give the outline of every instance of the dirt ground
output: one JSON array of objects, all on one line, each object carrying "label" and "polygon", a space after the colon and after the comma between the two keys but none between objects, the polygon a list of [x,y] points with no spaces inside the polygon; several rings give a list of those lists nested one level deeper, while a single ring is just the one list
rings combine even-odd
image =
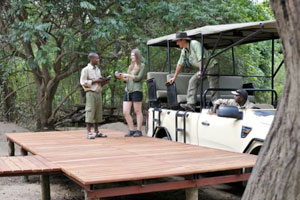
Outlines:
[{"label": "dirt ground", "polygon": [[[41,191],[39,181],[39,176],[29,176],[29,182],[25,182],[22,177],[0,177],[0,200],[36,200],[41,199]],[[51,189],[51,200],[79,200],[84,199],[83,192],[80,187],[63,175],[54,175],[50,177]],[[199,188],[199,200],[240,200],[244,190],[236,184],[231,185],[225,184],[221,184],[223,185],[209,186]],[[185,190],[178,190],[176,191],[171,191],[138,195],[134,195],[110,198],[102,198],[108,200],[185,200]],[[29,130],[18,126],[12,123],[0,122],[0,156],[7,156],[8,151],[6,137],[5,139],[4,133],[13,132],[28,132]],[[122,123],[113,123],[101,126],[101,128],[106,128],[118,130],[127,131],[126,125]],[[16,151],[16,155],[20,155],[20,151],[17,147]]]}]

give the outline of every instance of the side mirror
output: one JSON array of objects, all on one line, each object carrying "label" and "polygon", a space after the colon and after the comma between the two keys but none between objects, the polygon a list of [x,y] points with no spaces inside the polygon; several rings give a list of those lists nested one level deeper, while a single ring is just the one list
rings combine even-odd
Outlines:
[{"label": "side mirror", "polygon": [[238,108],[235,106],[221,106],[218,110],[217,114],[219,117],[223,117],[239,119],[243,119],[243,112],[240,112]]}]

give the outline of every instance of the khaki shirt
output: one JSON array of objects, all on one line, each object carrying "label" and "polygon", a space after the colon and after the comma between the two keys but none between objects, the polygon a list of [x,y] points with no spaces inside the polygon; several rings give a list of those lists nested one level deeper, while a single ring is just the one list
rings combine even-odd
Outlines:
[{"label": "khaki shirt", "polygon": [[255,105],[254,104],[250,102],[249,102],[248,98],[247,100],[243,106],[241,106],[233,99],[220,99],[216,100],[213,104],[215,105],[226,106],[236,106],[240,109],[251,108]]},{"label": "khaki shirt", "polygon": [[82,69],[80,80],[80,84],[81,84],[84,90],[84,91],[88,91],[101,92],[102,88],[100,84],[98,83],[91,84],[93,83],[91,82],[97,80],[102,77],[100,69],[96,66],[94,66],[89,63],[86,67]]},{"label": "khaki shirt", "polygon": [[[184,66],[184,59],[187,58],[188,58],[189,62],[191,65],[191,66],[199,68],[200,66],[202,50],[201,47],[201,43],[196,40],[192,40],[189,43],[189,45],[188,49],[183,48],[181,51],[181,54],[177,64],[178,65]],[[209,64],[208,68],[209,68],[217,63],[215,59],[212,59]],[[208,58],[208,50],[204,51],[204,58]],[[206,60],[207,59],[203,60],[206,61]]]},{"label": "khaki shirt", "polygon": [[127,81],[125,91],[129,93],[131,93],[137,91],[143,91],[142,83],[146,73],[146,68],[144,64],[142,62],[140,68],[140,69],[138,73],[135,72],[135,70],[132,70],[130,74],[135,76],[135,79],[127,78]]}]

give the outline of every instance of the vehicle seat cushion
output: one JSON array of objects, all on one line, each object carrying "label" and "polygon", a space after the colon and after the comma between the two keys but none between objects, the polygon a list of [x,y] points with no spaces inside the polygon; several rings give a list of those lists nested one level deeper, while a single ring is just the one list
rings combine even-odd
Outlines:
[{"label": "vehicle seat cushion", "polygon": [[167,96],[167,91],[165,90],[158,90],[156,92],[157,94],[157,98],[166,98]]},{"label": "vehicle seat cushion", "polygon": [[[176,86],[177,94],[179,95],[181,94],[186,95],[187,93],[187,91],[189,83],[190,78],[194,75],[192,74],[179,74],[177,77],[175,82]],[[168,74],[167,76],[167,80],[170,80],[173,76],[174,78],[174,74]]]},{"label": "vehicle seat cushion", "polygon": [[[237,89],[242,88],[243,84],[243,81],[242,76],[219,76],[219,88],[232,88]],[[232,93],[229,91],[221,91],[219,92],[220,96],[225,95],[229,95]]]},{"label": "vehicle seat cushion", "polygon": [[149,79],[154,78],[156,81],[156,87],[157,91],[160,90],[167,90],[167,88],[166,88],[165,84],[167,81],[167,77],[166,77],[168,73],[169,72],[148,72],[147,75],[147,79]]}]

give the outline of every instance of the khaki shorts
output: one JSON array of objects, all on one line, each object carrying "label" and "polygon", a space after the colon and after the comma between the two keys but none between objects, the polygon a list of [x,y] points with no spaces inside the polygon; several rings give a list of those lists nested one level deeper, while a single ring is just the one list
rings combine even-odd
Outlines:
[{"label": "khaki shorts", "polygon": [[98,123],[102,122],[102,97],[101,92],[97,93],[98,92],[86,92],[86,105],[85,109],[86,113],[85,120],[86,123]]}]

